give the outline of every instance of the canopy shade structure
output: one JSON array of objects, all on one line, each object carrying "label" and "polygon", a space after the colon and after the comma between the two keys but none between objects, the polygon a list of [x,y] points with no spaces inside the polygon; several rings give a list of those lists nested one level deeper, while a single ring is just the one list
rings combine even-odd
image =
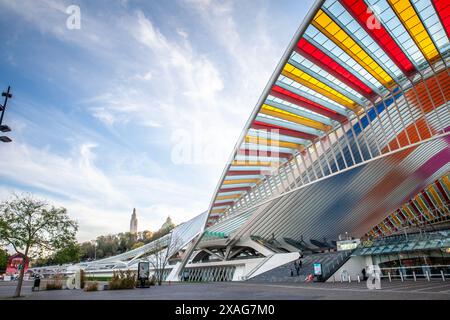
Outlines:
[{"label": "canopy shade structure", "polygon": [[397,209],[389,214],[388,216],[370,230],[366,235],[372,237],[387,236],[412,226],[418,226],[425,223],[440,222],[445,222],[450,220],[450,174],[448,171],[445,175],[436,180],[425,188],[418,192],[414,197],[410,199]]},{"label": "canopy shade structure", "polygon": [[[411,199],[417,202],[417,195],[422,190],[432,190],[427,187],[433,184],[433,189],[439,192],[437,196],[443,206],[440,213],[423,199],[433,216],[426,217],[428,213],[417,203],[417,210],[424,211],[422,220],[416,218],[420,225],[436,223],[449,220],[448,210],[444,211],[447,187],[443,181],[448,181],[450,166],[450,140],[447,136],[387,156],[378,160],[317,182],[307,187],[289,192],[284,196],[271,200],[269,205],[234,214],[220,220],[215,224],[207,228],[208,231],[223,232],[227,234],[226,244],[256,236],[266,239],[277,238],[288,238],[299,242],[303,239],[336,239],[346,233],[356,238],[363,237],[391,213],[409,203]],[[398,229],[414,225],[414,215],[410,223],[397,226]],[[390,233],[395,229],[389,228]],[[439,184],[433,183],[439,180]],[[416,217],[421,217],[416,213]]]},{"label": "canopy shade structure", "polygon": [[[140,247],[114,256],[89,262],[83,262],[78,264],[88,270],[92,270],[104,268],[105,265],[114,266],[111,268],[118,267],[126,267],[138,263],[140,258],[149,254],[153,254],[156,248],[161,250],[164,246],[168,245],[171,241],[174,242],[170,247],[171,252],[169,252],[167,256],[171,256],[189,244],[202,230],[207,214],[205,211],[191,219],[175,227],[171,232],[164,236]],[[165,248],[164,248],[164,250],[170,250]]]},{"label": "canopy shade structure", "polygon": [[449,51],[449,5],[443,0],[326,0],[316,1],[292,40],[261,96],[240,137],[223,172],[210,203],[206,227],[210,227],[228,217],[251,210],[256,216],[273,200],[295,190],[377,159],[415,147],[424,142],[448,135],[450,84],[448,69]]}]

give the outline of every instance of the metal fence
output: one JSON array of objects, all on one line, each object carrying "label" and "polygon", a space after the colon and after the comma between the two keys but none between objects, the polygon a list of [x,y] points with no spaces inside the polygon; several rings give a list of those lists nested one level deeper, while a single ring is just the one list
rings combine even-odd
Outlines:
[{"label": "metal fence", "polygon": [[403,281],[410,280],[416,281],[419,279],[425,279],[430,282],[433,279],[439,279],[443,281],[450,277],[450,265],[423,265],[421,266],[400,267],[386,268],[381,268],[381,273],[380,277],[386,279],[390,281],[397,280]]}]

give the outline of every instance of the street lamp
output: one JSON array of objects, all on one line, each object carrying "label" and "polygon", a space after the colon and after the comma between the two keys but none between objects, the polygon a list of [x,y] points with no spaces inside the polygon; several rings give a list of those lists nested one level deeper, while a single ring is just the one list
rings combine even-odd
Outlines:
[{"label": "street lamp", "polygon": [[[0,132],[6,133],[11,131],[10,127],[6,125],[2,125],[2,123],[8,100],[8,99],[12,98],[12,94],[10,92],[10,87],[9,85],[7,91],[2,93],[2,97],[5,97],[3,105],[0,105],[0,109],[1,113],[0,118]],[[5,136],[0,136],[0,141],[7,143],[12,141],[9,137]]]},{"label": "street lamp", "polygon": [[9,126],[5,125],[0,125],[0,131],[3,132],[10,132],[11,130]]},{"label": "street lamp", "polygon": [[94,262],[96,259],[97,244],[98,243],[94,240],[92,240],[91,243],[93,244],[94,248]]}]

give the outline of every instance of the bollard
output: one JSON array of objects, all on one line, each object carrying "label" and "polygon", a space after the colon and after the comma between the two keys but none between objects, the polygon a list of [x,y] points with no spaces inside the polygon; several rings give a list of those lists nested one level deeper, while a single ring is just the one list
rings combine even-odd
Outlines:
[{"label": "bollard", "polygon": [[445,276],[443,270],[441,270],[441,274],[442,280],[443,282],[447,281],[445,279]]},{"label": "bollard", "polygon": [[400,272],[401,281],[403,282],[404,280],[402,272]]},{"label": "bollard", "polygon": [[414,270],[413,272],[413,276],[415,283],[416,281],[416,275]]},{"label": "bollard", "polygon": [[351,275],[349,275],[348,278],[348,282],[351,283]]},{"label": "bollard", "polygon": [[389,282],[393,281],[391,279],[391,275],[389,271],[388,274]]},{"label": "bollard", "polygon": [[343,278],[341,273],[340,278],[340,282],[342,283],[343,282]]},{"label": "bollard", "polygon": [[360,283],[360,276],[358,274],[357,279],[358,283]]},{"label": "bollard", "polygon": [[430,281],[430,277],[427,269],[426,274],[427,280]]}]

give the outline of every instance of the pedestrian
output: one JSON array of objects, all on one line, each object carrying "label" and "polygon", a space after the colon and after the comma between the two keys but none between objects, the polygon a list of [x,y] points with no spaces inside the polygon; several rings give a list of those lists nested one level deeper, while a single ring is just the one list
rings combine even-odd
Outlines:
[{"label": "pedestrian", "polygon": [[290,268],[290,276],[293,277],[294,273],[293,275],[293,270],[294,269]]},{"label": "pedestrian", "polygon": [[300,270],[302,267],[302,261],[300,258],[298,264]]},{"label": "pedestrian", "polygon": [[309,282],[313,281],[314,277],[312,274],[310,274],[305,278],[305,282]]},{"label": "pedestrian", "polygon": [[363,268],[362,271],[363,279],[365,282],[366,278],[366,268]]}]

